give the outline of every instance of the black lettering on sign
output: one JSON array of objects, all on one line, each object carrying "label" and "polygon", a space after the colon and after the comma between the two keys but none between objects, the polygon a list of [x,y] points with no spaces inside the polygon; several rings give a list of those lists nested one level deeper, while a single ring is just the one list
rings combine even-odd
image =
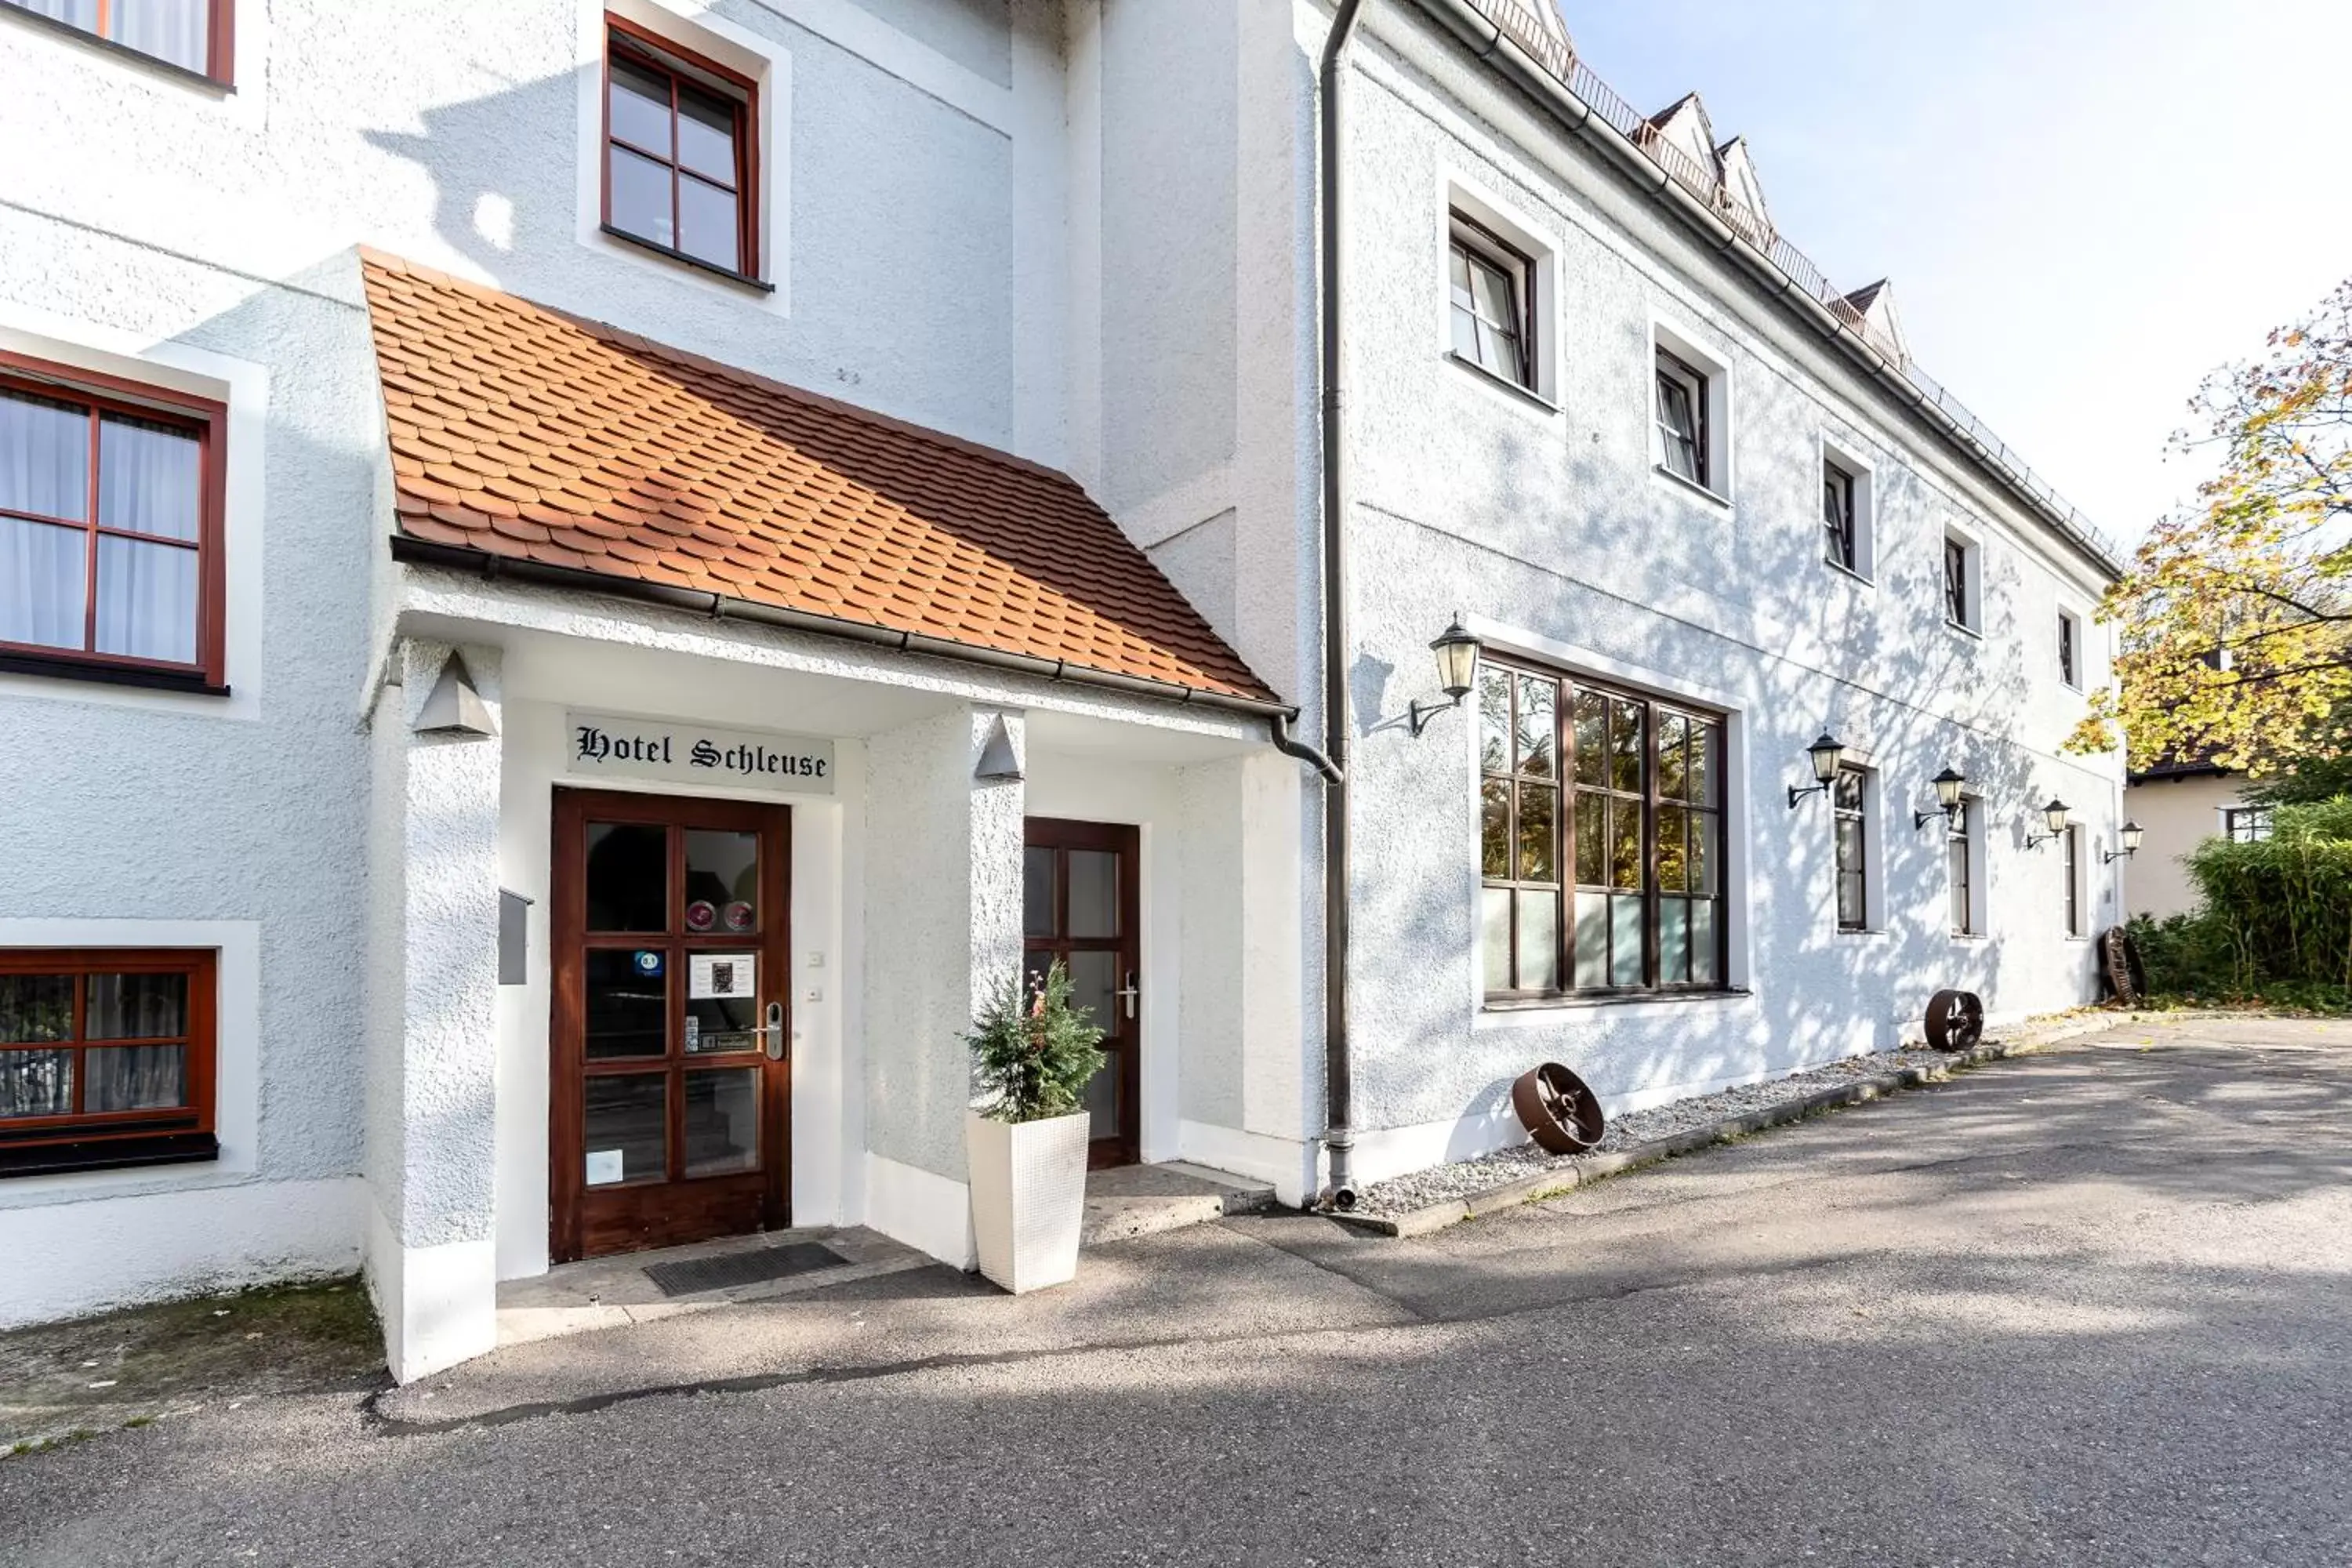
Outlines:
[{"label": "black lettering on sign", "polygon": [[692,765],[708,768],[720,765],[720,752],[708,739],[698,738],[689,752],[689,760]]}]

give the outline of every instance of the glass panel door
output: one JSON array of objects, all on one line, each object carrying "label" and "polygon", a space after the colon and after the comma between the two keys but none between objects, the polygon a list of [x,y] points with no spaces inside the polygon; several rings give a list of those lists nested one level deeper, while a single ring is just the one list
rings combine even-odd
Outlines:
[{"label": "glass panel door", "polygon": [[1137,929],[1137,831],[1131,826],[1032,817],[1027,824],[1024,865],[1024,971],[1034,987],[1057,961],[1071,975],[1073,1006],[1087,1011],[1104,1034],[1105,1064],[1087,1088],[1084,1106],[1089,1117],[1090,1164],[1099,1166],[1131,1163],[1139,1157],[1140,957]]}]

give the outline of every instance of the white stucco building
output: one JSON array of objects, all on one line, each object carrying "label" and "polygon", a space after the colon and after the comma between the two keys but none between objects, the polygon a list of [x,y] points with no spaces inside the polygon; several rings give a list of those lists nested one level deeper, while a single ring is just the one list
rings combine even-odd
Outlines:
[{"label": "white stucco building", "polygon": [[[572,1258],[769,1226],[861,1224],[966,1264],[961,1030],[990,989],[1059,956],[1113,1028],[1118,1065],[1095,1097],[1102,1160],[1194,1160],[1309,1201],[1328,1183],[1325,773],[1298,743],[1327,737],[1316,68],[1333,15],[1315,0],[524,0],[496,5],[183,0],[130,36],[91,37],[44,0],[0,1],[0,1323],[278,1275],[365,1268],[403,1378],[488,1348],[498,1286]],[[2095,995],[2088,938],[2118,917],[2120,763],[2058,750],[2107,656],[2089,613],[2114,565],[2096,540],[1909,362],[1889,288],[1833,291],[1772,228],[1755,160],[1692,100],[1639,117],[1581,69],[1558,21],[1507,0],[1370,0],[1346,56],[1341,320],[1349,584],[1338,648],[1347,789],[1346,1146],[1358,1184],[1511,1141],[1507,1085],[1536,1061],[1567,1061],[1620,1110],[1892,1043],[1947,984],[2012,1017]],[[1443,708],[1428,644],[1457,619],[1482,648],[1468,701]],[[1790,800],[1825,730],[1846,748],[1831,788]]]}]

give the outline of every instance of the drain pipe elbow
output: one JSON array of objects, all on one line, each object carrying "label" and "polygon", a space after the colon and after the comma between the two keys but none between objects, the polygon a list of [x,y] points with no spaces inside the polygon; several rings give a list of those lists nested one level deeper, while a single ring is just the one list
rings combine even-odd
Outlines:
[{"label": "drain pipe elbow", "polygon": [[1306,763],[1314,768],[1328,784],[1336,785],[1345,783],[1345,776],[1340,768],[1323,752],[1292,735],[1289,730],[1289,715],[1279,711],[1267,715],[1272,742],[1280,752]]}]

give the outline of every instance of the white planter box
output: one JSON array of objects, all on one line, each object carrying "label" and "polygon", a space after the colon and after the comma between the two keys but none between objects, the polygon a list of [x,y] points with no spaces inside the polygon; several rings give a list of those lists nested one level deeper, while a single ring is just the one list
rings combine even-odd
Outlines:
[{"label": "white planter box", "polygon": [[1068,1281],[1075,1276],[1083,1219],[1089,1125],[1087,1113],[1024,1123],[1005,1123],[969,1111],[966,1119],[967,1150],[973,1227],[981,1273],[1012,1293],[1019,1294]]}]

